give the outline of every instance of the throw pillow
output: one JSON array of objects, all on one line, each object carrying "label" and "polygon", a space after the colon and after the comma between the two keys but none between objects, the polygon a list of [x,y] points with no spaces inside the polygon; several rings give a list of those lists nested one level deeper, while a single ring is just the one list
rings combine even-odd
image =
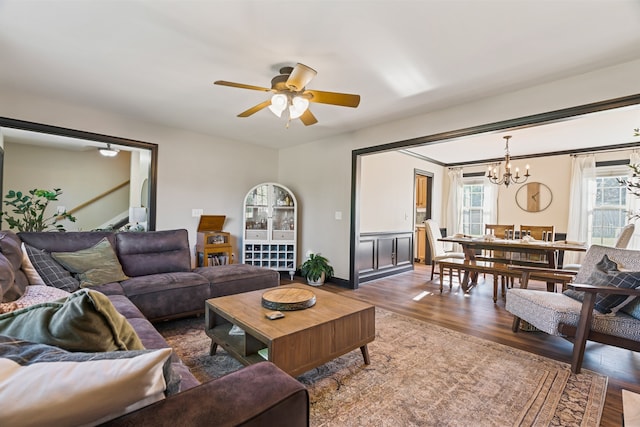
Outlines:
[{"label": "throw pillow", "polygon": [[0,303],[0,313],[7,313],[19,309],[46,302],[54,301],[68,297],[70,293],[60,289],[44,285],[31,285],[27,286],[24,294],[16,300],[11,302]]},{"label": "throw pillow", "polygon": [[153,351],[90,353],[68,353],[54,347],[38,345],[5,338],[0,344],[0,401],[12,403],[0,410],[0,425],[97,425],[160,400],[164,398],[167,381],[165,375],[172,351],[168,348]]},{"label": "throw pillow", "polygon": [[[607,284],[610,278],[610,275],[619,272],[618,264],[613,261],[605,254],[601,260],[595,265],[596,269],[591,274],[587,280],[587,283],[596,286],[602,286]],[[571,289],[567,289],[563,293],[571,298],[582,302],[584,298],[584,292]]]},{"label": "throw pillow", "polygon": [[0,314],[0,334],[35,342],[56,346],[71,351],[85,351],[89,352],[123,350],[136,350],[144,348],[138,336],[125,317],[118,313],[107,296],[99,292],[87,289],[83,289],[71,294],[64,302],[48,302],[35,305],[8,313]]},{"label": "throw pillow", "polygon": [[124,273],[114,250],[107,238],[103,238],[100,242],[89,248],[73,252],[52,252],[50,256],[68,270],[77,274],[77,277],[80,281],[80,287],[88,287],[101,285],[107,283],[122,281],[129,278]]},{"label": "throw pillow", "polygon": [[22,243],[21,247],[23,255],[22,258],[22,263],[21,267],[23,271],[27,277],[29,285],[46,285],[42,278],[38,273],[31,261],[29,257],[24,243]]},{"label": "throw pillow", "polygon": [[635,299],[623,307],[620,311],[621,311],[627,314],[636,319],[640,320],[640,298],[636,297]]},{"label": "throw pillow", "polygon": [[[606,314],[615,314],[616,312],[635,299],[635,296],[603,294],[597,294],[596,297],[595,309],[601,313]],[[610,279],[606,285],[621,288],[636,289],[640,287],[640,272],[620,272],[611,276]]]},{"label": "throw pillow", "polygon": [[37,249],[25,243],[26,252],[34,267],[43,280],[46,285],[55,287],[70,292],[75,292],[79,287],[79,281],[73,277],[70,272],[65,269],[50,256],[45,250]]},{"label": "throw pillow", "polygon": [[601,260],[601,261],[596,264],[596,269],[600,271],[608,274],[613,273],[620,271],[618,267],[618,264],[614,261],[613,261],[605,254]]}]

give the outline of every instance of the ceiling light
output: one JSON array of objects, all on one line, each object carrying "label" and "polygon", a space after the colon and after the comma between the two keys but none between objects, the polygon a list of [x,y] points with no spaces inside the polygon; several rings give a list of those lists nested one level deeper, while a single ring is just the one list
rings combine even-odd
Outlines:
[{"label": "ceiling light", "polygon": [[486,175],[490,182],[499,185],[503,184],[507,187],[512,183],[516,183],[518,184],[526,182],[530,176],[529,171],[529,164],[526,165],[526,172],[522,178],[519,174],[519,168],[516,167],[515,174],[512,174],[511,158],[509,150],[509,140],[512,136],[503,136],[506,142],[505,151],[505,171],[500,179],[498,174],[499,166],[495,167],[489,166],[488,170]]},{"label": "ceiling light", "polygon": [[286,108],[288,103],[288,97],[283,94],[274,94],[271,100],[271,104],[269,108],[277,117],[281,117],[282,113]]},{"label": "ceiling light", "polygon": [[108,143],[106,148],[101,148],[98,150],[101,155],[107,157],[116,157],[120,150],[118,149],[112,148],[110,144]]},{"label": "ceiling light", "polygon": [[291,104],[289,108],[290,114],[290,119],[296,119],[300,117],[307,109],[309,105],[309,100],[305,98],[300,96],[295,96],[292,100]]}]

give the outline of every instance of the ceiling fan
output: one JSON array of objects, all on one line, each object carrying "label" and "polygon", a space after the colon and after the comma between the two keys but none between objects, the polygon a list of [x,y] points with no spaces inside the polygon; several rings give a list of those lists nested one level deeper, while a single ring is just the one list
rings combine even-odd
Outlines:
[{"label": "ceiling fan", "polygon": [[307,126],[317,123],[317,119],[308,108],[311,102],[356,108],[360,101],[360,95],[312,90],[307,90],[306,85],[316,76],[317,72],[306,65],[298,63],[295,67],[281,67],[280,74],[271,79],[271,88],[262,87],[219,80],[213,84],[274,93],[271,98],[248,109],[237,116],[240,117],[247,117],[267,107],[277,116],[281,117],[283,112],[288,109],[289,115],[289,120],[298,118]]}]

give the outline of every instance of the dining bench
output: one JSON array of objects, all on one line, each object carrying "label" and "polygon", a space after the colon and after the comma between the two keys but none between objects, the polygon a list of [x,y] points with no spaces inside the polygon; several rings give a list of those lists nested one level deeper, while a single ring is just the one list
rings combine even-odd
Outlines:
[{"label": "dining bench", "polygon": [[[445,269],[449,269],[449,277],[450,289],[452,286],[452,270],[463,271],[462,280],[460,284],[464,292],[468,292],[475,284],[468,284],[472,273],[485,273],[492,274],[493,278],[493,300],[496,304],[498,296],[499,278],[502,277],[501,288],[501,293],[504,298],[506,291],[506,278],[520,278],[520,286],[526,288],[529,280],[539,280],[549,282],[553,279],[553,282],[561,284],[563,291],[569,282],[573,279],[573,275],[569,274],[554,274],[547,271],[538,271],[535,269],[519,269],[510,264],[501,263],[490,261],[468,260],[453,258],[449,258],[439,261],[440,269],[440,292],[443,292],[443,273]],[[548,286],[547,290],[552,291],[556,290]]]}]

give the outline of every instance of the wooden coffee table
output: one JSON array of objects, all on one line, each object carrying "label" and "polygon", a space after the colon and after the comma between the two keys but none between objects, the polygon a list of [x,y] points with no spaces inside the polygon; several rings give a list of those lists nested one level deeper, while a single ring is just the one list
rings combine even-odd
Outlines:
[{"label": "wooden coffee table", "polygon": [[[257,351],[267,348],[268,359],[290,375],[296,376],[358,348],[361,349],[365,364],[370,364],[367,344],[375,339],[375,307],[370,304],[302,284],[279,286],[278,288],[294,288],[311,290],[316,296],[316,304],[309,308],[293,311],[283,311],[285,317],[274,320],[267,319],[265,313],[272,311],[261,306],[261,297],[268,289],[215,298],[206,301],[205,318],[205,331],[212,340],[210,354],[215,354],[218,345],[222,346],[226,351],[242,363],[246,365],[266,360]],[[229,332],[234,324],[246,332],[242,335],[230,335]]]}]

